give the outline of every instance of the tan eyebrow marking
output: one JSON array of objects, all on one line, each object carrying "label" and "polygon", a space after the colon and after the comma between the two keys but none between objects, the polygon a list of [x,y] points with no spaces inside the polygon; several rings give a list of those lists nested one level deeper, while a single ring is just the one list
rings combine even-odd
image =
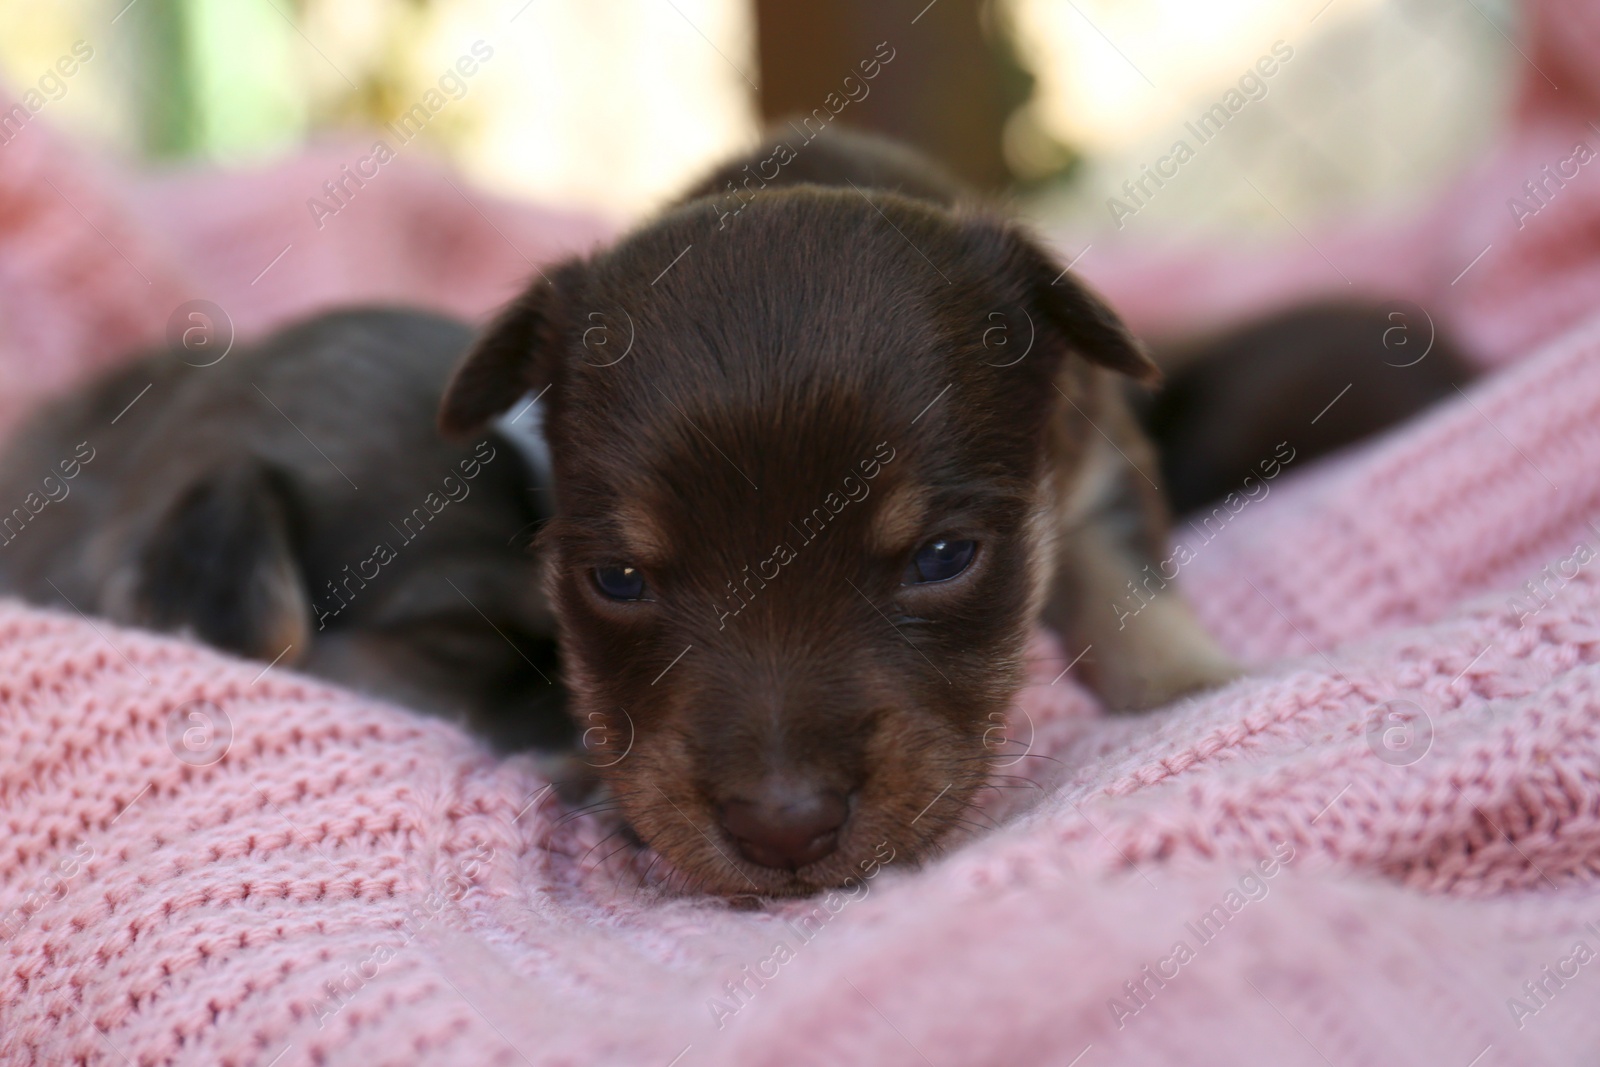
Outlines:
[{"label": "tan eyebrow marking", "polygon": [[925,492],[920,486],[902,484],[889,491],[875,513],[869,532],[870,543],[877,552],[888,555],[914,547],[913,543],[922,535],[927,507]]},{"label": "tan eyebrow marking", "polygon": [[637,501],[627,501],[618,506],[615,516],[622,538],[628,547],[631,557],[628,562],[644,567],[664,562],[669,556],[667,537],[650,510]]}]

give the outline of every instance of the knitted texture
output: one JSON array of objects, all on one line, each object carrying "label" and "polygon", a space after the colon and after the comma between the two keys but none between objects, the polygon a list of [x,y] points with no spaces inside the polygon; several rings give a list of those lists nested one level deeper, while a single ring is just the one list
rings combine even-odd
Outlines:
[{"label": "knitted texture", "polygon": [[[1178,578],[1214,633],[1253,666],[1248,680],[1150,715],[1108,718],[1063,670],[1078,653],[1041,634],[976,828],[921,870],[896,862],[854,890],[745,910],[677,891],[606,815],[564,808],[529,759],[494,760],[460,731],[300,676],[59,610],[0,605],[0,1061],[17,1064],[602,1064],[715,1065],[1322,1064],[1567,1065],[1600,1059],[1600,868],[1600,528],[1600,352],[1600,320],[1573,311],[1596,259],[1572,238],[1561,256],[1530,255],[1459,307],[1464,336],[1499,371],[1422,419],[1319,468],[1289,466],[1267,494],[1211,528],[1179,527],[1194,556]],[[0,414],[6,430],[42,396],[87,374],[136,341],[158,340],[175,302],[201,296],[224,306],[245,334],[345,297],[386,298],[481,314],[539,263],[603,237],[605,226],[458,193],[435,170],[402,158],[320,231],[303,208],[339,157],[333,148],[258,173],[121,181],[115,197],[36,122],[0,152]],[[1426,292],[1435,248],[1402,262],[1368,245],[1360,283]],[[1160,297],[1196,310],[1212,280],[1174,268]],[[1491,225],[1504,204],[1453,198],[1459,233]],[[1278,297],[1244,276],[1238,309]]]}]

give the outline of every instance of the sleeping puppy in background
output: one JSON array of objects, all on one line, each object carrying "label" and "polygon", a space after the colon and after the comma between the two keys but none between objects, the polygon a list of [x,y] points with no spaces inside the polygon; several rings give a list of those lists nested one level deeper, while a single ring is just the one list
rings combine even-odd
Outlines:
[{"label": "sleeping puppy in background", "polygon": [[441,428],[463,440],[531,392],[543,396],[556,511],[537,538],[575,716],[628,824],[697,887],[727,895],[799,895],[858,876],[886,858],[915,863],[961,821],[997,755],[984,741],[1021,686],[1030,631],[1040,617],[1059,632],[1081,673],[1113,709],[1149,708],[1231,679],[1238,671],[1170,591],[1121,629],[1113,605],[1167,545],[1157,462],[1129,412],[1120,383],[1154,378],[1156,369],[1113,312],[1016,225],[967,202],[933,165],[894,145],[837,131],[796,151],[776,141],[712,174],[688,199],[602,253],[549,269],[490,326],[458,369],[441,408]]},{"label": "sleeping puppy in background", "polygon": [[165,351],[125,367],[46,409],[11,442],[0,467],[0,589],[41,604],[197,638],[222,649],[301,670],[469,724],[503,748],[571,737],[556,684],[553,624],[525,545],[538,516],[536,495],[516,453],[494,434],[453,446],[440,441],[433,424],[444,381],[471,336],[465,326],[428,314],[365,309],[306,321],[212,366],[189,366]]},{"label": "sleeping puppy in background", "polygon": [[1298,304],[1208,335],[1151,344],[1166,381],[1157,393],[1129,388],[1130,400],[1160,455],[1163,485],[1173,512],[1181,516],[1247,486],[1262,460],[1287,443],[1299,465],[1375,435],[1414,416],[1473,380],[1476,372],[1462,348],[1419,307],[1407,301],[1343,300]]}]

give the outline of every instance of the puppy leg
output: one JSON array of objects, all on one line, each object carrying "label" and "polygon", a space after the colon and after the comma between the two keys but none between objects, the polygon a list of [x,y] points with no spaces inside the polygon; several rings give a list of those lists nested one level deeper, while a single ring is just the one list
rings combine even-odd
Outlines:
[{"label": "puppy leg", "polygon": [[1084,677],[1112,710],[1135,710],[1163,705],[1188,693],[1220,685],[1240,675],[1240,669],[1208,635],[1172,583],[1176,572],[1167,555],[1168,515],[1156,483],[1158,467],[1154,451],[1138,429],[1116,383],[1099,372],[1076,390],[1081,399],[1065,410],[1063,436],[1078,439],[1075,477],[1061,487],[1055,577],[1041,615],[1063,637],[1070,656],[1088,649],[1079,666]]},{"label": "puppy leg", "polygon": [[99,611],[115,620],[167,632],[186,633],[219,648],[266,661],[282,655],[286,666],[302,659],[310,643],[313,614],[294,546],[293,523],[287,492],[279,475],[250,460],[203,471],[161,504],[130,494],[124,503],[125,514],[107,523],[90,555],[106,562]]}]

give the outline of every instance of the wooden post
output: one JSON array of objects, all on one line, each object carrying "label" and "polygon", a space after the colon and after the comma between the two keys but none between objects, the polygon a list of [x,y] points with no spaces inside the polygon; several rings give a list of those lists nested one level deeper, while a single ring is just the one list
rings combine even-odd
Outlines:
[{"label": "wooden post", "polygon": [[756,0],[762,119],[768,123],[819,108],[829,93],[843,94],[842,82],[884,41],[894,50],[894,58],[873,81],[865,98],[845,105],[836,120],[903,139],[934,156],[960,177],[982,189],[993,190],[1011,183],[1012,175],[1002,153],[1002,136],[1006,118],[1029,94],[1031,78],[1016,65],[1003,41],[993,41],[984,24],[984,0],[855,0]]}]

